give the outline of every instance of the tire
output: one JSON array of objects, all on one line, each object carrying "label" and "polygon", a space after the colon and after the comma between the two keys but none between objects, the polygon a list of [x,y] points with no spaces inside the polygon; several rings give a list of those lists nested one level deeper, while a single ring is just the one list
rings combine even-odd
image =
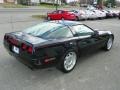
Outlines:
[{"label": "tire", "polygon": [[111,36],[110,35],[109,39],[108,39],[106,44],[104,48],[107,52],[108,51],[112,48],[113,42],[113,37]]},{"label": "tire", "polygon": [[46,19],[50,21],[52,19],[50,17],[46,17],[48,18]]},{"label": "tire", "polygon": [[65,20],[62,16],[61,20],[64,21]]},{"label": "tire", "polygon": [[77,55],[75,51],[71,50],[70,50],[66,52],[61,59],[62,60],[58,63],[58,67],[57,68],[62,71],[62,72],[67,73],[72,71],[76,65],[77,59]]},{"label": "tire", "polygon": [[79,21],[79,17],[76,16],[75,21]]}]

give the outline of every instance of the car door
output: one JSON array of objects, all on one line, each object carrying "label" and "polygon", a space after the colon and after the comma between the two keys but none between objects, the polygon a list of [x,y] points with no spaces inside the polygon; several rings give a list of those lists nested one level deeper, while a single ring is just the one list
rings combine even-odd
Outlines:
[{"label": "car door", "polygon": [[61,20],[63,17],[63,11],[62,10],[58,10],[58,12],[57,10],[55,14],[54,12],[54,19],[57,20]]},{"label": "car door", "polygon": [[82,53],[92,51],[98,49],[100,46],[101,41],[102,43],[102,38],[98,37],[100,36],[96,36],[92,37],[92,36],[94,33],[94,31],[90,28],[84,25],[75,25],[77,26],[73,26],[73,29],[75,30],[73,30],[75,34],[76,37],[78,37],[77,41],[77,45],[79,50],[79,52],[84,52]]},{"label": "car door", "polygon": [[51,16],[52,19],[55,20],[59,20],[59,11],[54,11]]},{"label": "car door", "polygon": [[64,19],[64,11],[60,10],[59,11],[58,17],[60,21],[63,17]]},{"label": "car door", "polygon": [[71,12],[65,11],[61,11],[61,19],[68,20],[70,18]]}]

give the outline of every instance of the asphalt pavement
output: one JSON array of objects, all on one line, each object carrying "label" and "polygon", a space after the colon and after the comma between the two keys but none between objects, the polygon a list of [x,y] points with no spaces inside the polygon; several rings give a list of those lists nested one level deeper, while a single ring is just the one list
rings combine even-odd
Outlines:
[{"label": "asphalt pavement", "polygon": [[[28,17],[34,13],[26,14],[22,14],[24,13],[18,14],[11,14],[13,13],[7,14],[3,13],[1,14],[0,15],[0,90],[120,90],[120,20],[116,19],[97,20],[89,21],[81,21],[81,22],[90,26],[93,28],[98,29],[105,30],[109,30],[113,32],[115,36],[115,39],[114,44],[111,50],[107,52],[102,50],[99,50],[93,53],[80,57],[78,62],[77,65],[73,71],[67,74],[65,74],[61,72],[55,68],[40,69],[33,71],[10,55],[6,51],[3,46],[3,37],[5,33],[10,32],[22,30],[25,28],[32,26],[41,22],[43,21],[41,20],[37,20],[30,17]],[[13,20],[13,21],[16,20],[17,19],[23,19],[23,21],[22,22],[18,21],[12,23],[9,21]],[[10,16],[13,17],[14,19],[11,19]],[[15,16],[19,18],[16,18],[15,20],[14,15]],[[28,20],[30,21],[25,21]]]}]

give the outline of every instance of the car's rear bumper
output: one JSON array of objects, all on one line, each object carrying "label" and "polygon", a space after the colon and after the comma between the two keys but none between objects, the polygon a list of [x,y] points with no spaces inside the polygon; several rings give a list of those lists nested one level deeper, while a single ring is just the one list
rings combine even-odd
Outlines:
[{"label": "car's rear bumper", "polygon": [[27,56],[20,54],[15,53],[12,51],[11,51],[7,42],[4,42],[4,46],[6,50],[7,50],[10,55],[20,59],[23,59],[30,62],[34,64],[37,60],[38,59],[34,59],[28,56]]},{"label": "car's rear bumper", "polygon": [[4,43],[3,43],[5,48],[11,56],[15,56],[14,57],[18,59],[16,60],[18,60],[24,64],[32,68],[33,67],[37,67],[35,66],[39,67],[38,66],[41,68],[50,66],[54,66],[56,64],[52,62],[46,63],[44,63],[42,58],[38,57],[40,58],[34,57],[34,58],[31,56],[30,56],[23,54],[19,53],[21,54],[14,53],[14,52],[10,50],[9,46],[9,42],[8,44],[5,40]]}]

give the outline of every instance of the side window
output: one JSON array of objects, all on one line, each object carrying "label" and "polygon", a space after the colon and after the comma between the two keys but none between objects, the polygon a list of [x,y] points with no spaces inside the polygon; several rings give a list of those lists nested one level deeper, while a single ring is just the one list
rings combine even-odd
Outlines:
[{"label": "side window", "polygon": [[59,14],[63,14],[65,12],[63,11],[59,11]]},{"label": "side window", "polygon": [[64,28],[60,28],[59,31],[58,29],[55,35],[57,35],[59,37],[73,37],[73,35],[71,31],[70,31],[68,27],[62,27]]},{"label": "side window", "polygon": [[61,12],[63,11],[59,11],[59,14],[63,13]]},{"label": "side window", "polygon": [[94,33],[91,29],[84,25],[76,25],[78,26],[73,26],[73,31],[77,36],[81,36],[90,35]]},{"label": "side window", "polygon": [[54,11],[53,14],[56,14],[57,12],[58,11]]},{"label": "side window", "polygon": [[78,11],[75,11],[75,13],[78,13]]},{"label": "side window", "polygon": [[70,31],[68,27],[64,27],[57,29],[58,30],[49,31],[43,34],[42,37],[45,38],[68,38],[73,37],[73,35],[71,31]]}]

